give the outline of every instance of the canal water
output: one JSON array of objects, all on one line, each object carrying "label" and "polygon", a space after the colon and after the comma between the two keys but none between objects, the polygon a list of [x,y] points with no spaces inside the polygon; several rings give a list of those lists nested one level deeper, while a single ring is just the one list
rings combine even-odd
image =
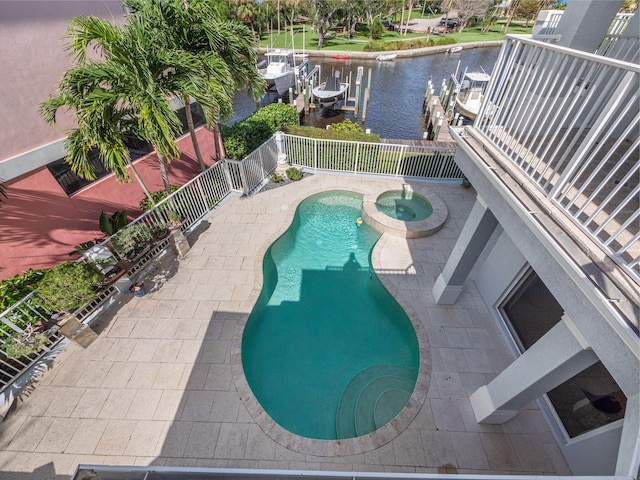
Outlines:
[{"label": "canal water", "polygon": [[[371,68],[371,93],[364,127],[386,139],[422,139],[425,128],[422,113],[422,103],[428,82],[430,78],[437,94],[443,80],[448,79],[460,63],[460,70],[478,71],[482,68],[490,74],[499,52],[499,47],[469,49],[453,54],[435,54],[412,58],[399,58],[390,62],[357,59],[341,60],[310,58],[311,69],[316,65],[321,65],[322,82],[337,69],[341,70],[343,79],[351,73],[354,85],[358,66],[364,67],[365,79],[363,83],[363,91],[366,86],[366,77]],[[302,123],[323,128],[328,124],[342,121],[346,118],[353,120],[353,114],[321,108],[305,116]],[[249,116],[257,109],[253,101],[246,92],[239,92],[234,101],[234,119],[227,123],[233,123]],[[263,105],[277,100],[277,94],[267,94],[262,100]]]}]

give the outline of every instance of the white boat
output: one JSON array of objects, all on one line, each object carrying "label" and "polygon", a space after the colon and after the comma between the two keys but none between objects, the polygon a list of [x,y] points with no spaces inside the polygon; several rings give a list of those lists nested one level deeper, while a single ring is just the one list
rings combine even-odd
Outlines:
[{"label": "white boat", "polygon": [[341,73],[338,69],[333,76],[328,77],[326,81],[322,83],[318,86],[312,89],[312,93],[318,100],[319,104],[323,107],[333,106],[336,102],[344,98],[346,92],[349,86],[349,83],[340,82]]},{"label": "white boat", "polygon": [[379,61],[390,61],[394,60],[397,56],[397,54],[393,53],[395,54],[386,54],[380,55],[377,57],[375,58]]},{"label": "white boat", "polygon": [[447,53],[452,54],[450,53],[455,53],[459,52],[463,50],[462,46],[456,46],[449,48],[447,51]]},{"label": "white boat", "polygon": [[490,80],[490,75],[484,72],[469,72],[465,71],[460,81],[454,77],[454,81],[458,89],[458,93],[456,97],[455,105],[460,114],[472,120],[475,120],[483,100],[483,94]]},{"label": "white boat", "polygon": [[285,94],[290,88],[295,86],[296,73],[295,69],[294,52],[290,50],[279,49],[270,51],[265,54],[266,60],[266,68],[260,68],[259,73],[265,80],[269,89],[275,87],[279,95]]}]

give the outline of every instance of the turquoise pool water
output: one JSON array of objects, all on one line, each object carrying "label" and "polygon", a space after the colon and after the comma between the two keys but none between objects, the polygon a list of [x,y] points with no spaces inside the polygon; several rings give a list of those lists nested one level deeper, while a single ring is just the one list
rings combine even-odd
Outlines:
[{"label": "turquoise pool water", "polygon": [[262,291],[246,324],[242,344],[242,359],[246,378],[256,397],[268,414],[285,429],[301,436],[320,439],[350,438],[370,433],[391,420],[404,407],[415,385],[419,364],[419,349],[415,332],[407,315],[378,279],[370,265],[371,250],[381,235],[364,223],[358,227],[356,220],[362,216],[362,196],[351,192],[333,191],[311,196],[299,205],[290,228],[268,249],[263,262],[264,283]]},{"label": "turquoise pool water", "polygon": [[390,217],[400,220],[407,221],[419,221],[428,218],[433,212],[433,208],[430,202],[425,198],[417,193],[400,190],[394,190],[385,192],[378,197],[376,201],[376,206],[378,210]]}]

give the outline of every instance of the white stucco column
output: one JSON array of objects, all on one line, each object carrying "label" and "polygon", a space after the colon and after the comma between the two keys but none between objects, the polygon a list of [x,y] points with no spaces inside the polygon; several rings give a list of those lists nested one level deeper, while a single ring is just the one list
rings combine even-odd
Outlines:
[{"label": "white stucco column", "polygon": [[535,399],[554,388],[596,362],[598,359],[571,320],[565,315],[562,320],[488,384],[480,388],[470,396],[470,401],[478,423],[499,424],[506,422],[517,414],[519,410]]},{"label": "white stucco column", "polygon": [[640,465],[640,392],[627,398],[624,421],[616,465],[615,475],[636,477],[638,473]]},{"label": "white stucco column", "polygon": [[432,292],[436,304],[454,304],[462,291],[463,285],[467,277],[496,227],[498,223],[495,218],[482,199],[478,196],[474,205],[442,272],[437,278]]},{"label": "white stucco column", "polygon": [[[597,49],[608,28],[622,5],[623,0],[580,0],[567,2],[565,11],[554,33],[561,35],[558,45],[590,53],[594,53]],[[606,18],[610,21],[602,21]]]}]

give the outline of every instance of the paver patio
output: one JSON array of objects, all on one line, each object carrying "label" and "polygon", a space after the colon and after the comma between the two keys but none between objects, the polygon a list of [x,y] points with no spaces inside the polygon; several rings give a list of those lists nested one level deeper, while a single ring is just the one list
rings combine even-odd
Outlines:
[{"label": "paver patio", "polygon": [[444,228],[433,236],[412,241],[384,235],[373,252],[374,268],[403,305],[413,310],[427,333],[431,372],[427,396],[414,420],[397,437],[380,447],[349,456],[323,456],[287,448],[266,434],[249,412],[238,391],[232,369],[232,346],[261,289],[262,258],[268,246],[289,226],[298,202],[313,193],[330,189],[347,189],[362,193],[383,189],[399,189],[403,182],[344,176],[313,175],[293,184],[256,194],[252,199],[231,198],[190,238],[191,252],[181,261],[169,254],[145,284],[152,290],[143,298],[126,298],[99,321],[100,337],[85,350],[71,343],[19,401],[16,411],[0,425],[0,478],[17,479],[69,478],[78,463],[312,470],[470,473],[571,474],[536,404],[531,404],[505,425],[478,425],[467,397],[508,365],[514,357],[470,279],[455,306],[435,306],[430,291],[475,200],[475,192],[458,185],[432,184],[433,191],[446,203],[450,214]]}]

